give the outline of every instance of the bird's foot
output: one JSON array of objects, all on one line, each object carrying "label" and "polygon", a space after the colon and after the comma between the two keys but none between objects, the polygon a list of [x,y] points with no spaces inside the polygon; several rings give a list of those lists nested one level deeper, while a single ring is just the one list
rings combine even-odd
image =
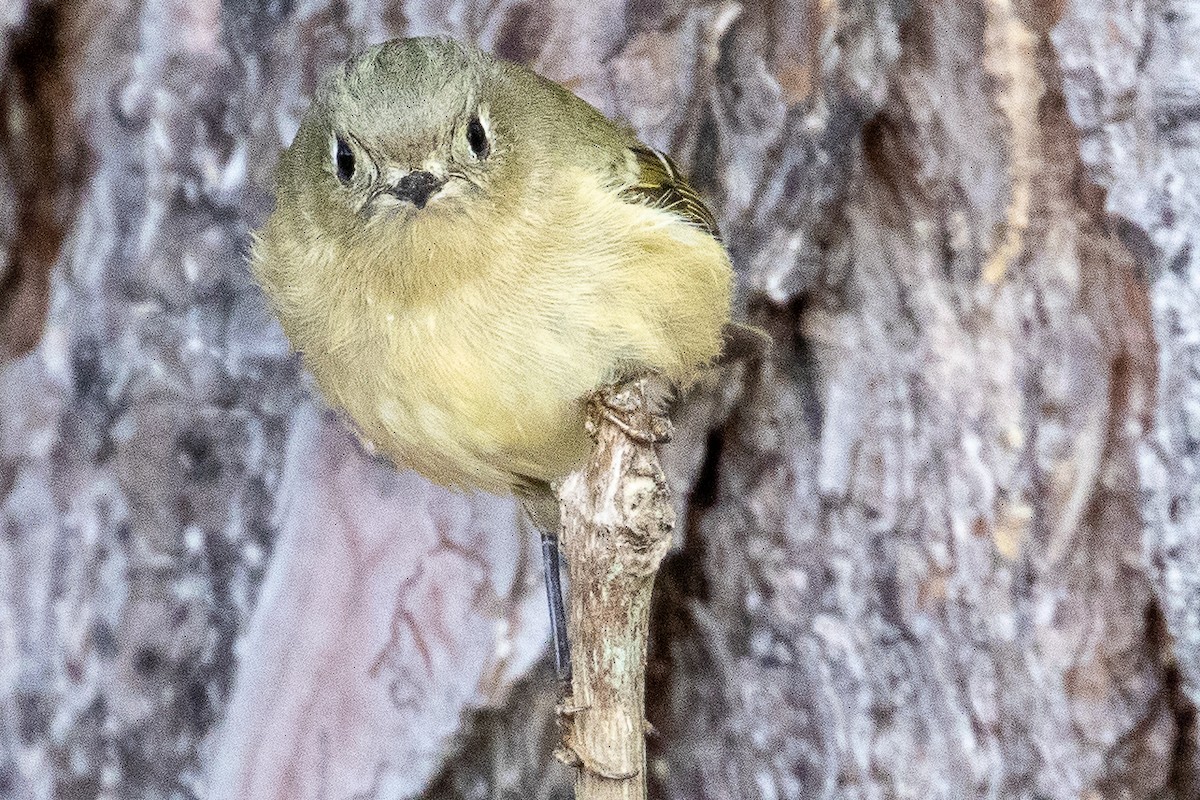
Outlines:
[{"label": "bird's foot", "polygon": [[670,421],[666,416],[654,413],[646,393],[645,378],[629,382],[602,387],[590,398],[587,425],[588,433],[595,436],[599,419],[606,419],[617,427],[633,440],[643,444],[651,445],[669,441],[672,433]]},{"label": "bird's foot", "polygon": [[555,662],[556,673],[564,688],[569,691],[572,679],[571,657],[566,614],[561,583],[561,569],[557,533],[543,529],[541,535],[544,574],[551,628],[551,633]]}]

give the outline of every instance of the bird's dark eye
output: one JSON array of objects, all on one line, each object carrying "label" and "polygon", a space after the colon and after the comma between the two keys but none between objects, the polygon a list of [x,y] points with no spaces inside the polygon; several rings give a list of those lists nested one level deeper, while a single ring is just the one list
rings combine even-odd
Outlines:
[{"label": "bird's dark eye", "polygon": [[349,183],[355,173],[356,165],[354,153],[344,139],[339,136],[336,139],[334,158],[338,178],[344,183]]},{"label": "bird's dark eye", "polygon": [[478,158],[482,159],[487,157],[490,147],[485,130],[481,122],[477,116],[472,116],[468,124],[466,131],[467,142],[473,154]]}]

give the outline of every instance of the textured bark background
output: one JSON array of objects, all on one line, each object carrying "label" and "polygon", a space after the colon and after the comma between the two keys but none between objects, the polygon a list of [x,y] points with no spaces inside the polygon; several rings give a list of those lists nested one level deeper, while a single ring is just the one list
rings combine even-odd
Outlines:
[{"label": "textured bark background", "polygon": [[509,500],[453,495],[371,460],[317,398],[246,273],[247,233],[269,209],[268,177],[321,72],[357,48],[394,35],[442,33],[470,40],[560,80],[685,164],[719,217],[744,285],[742,311],[776,337],[771,359],[731,369],[676,412],[677,441],[664,453],[680,500],[680,540],[658,583],[649,682],[653,787],[660,798],[1200,798],[1194,707],[1200,695],[1200,225],[1200,3],[1169,0],[812,0],[692,4],[662,0],[567,2],[167,2],[10,0],[0,11],[0,753],[0,798],[567,798],[571,777],[550,755],[557,736],[535,545]]}]

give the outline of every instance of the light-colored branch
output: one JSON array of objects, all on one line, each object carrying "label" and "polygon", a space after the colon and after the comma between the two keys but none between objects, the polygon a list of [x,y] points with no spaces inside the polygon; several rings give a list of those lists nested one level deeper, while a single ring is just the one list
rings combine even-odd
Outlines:
[{"label": "light-colored branch", "polygon": [[665,418],[654,416],[648,406],[644,379],[605,391],[591,403],[588,426],[597,442],[589,463],[564,481],[559,492],[562,514],[562,544],[570,581],[568,600],[573,667],[572,694],[563,701],[564,735],[560,757],[577,767],[576,800],[639,800],[646,797],[644,690],[650,602],[655,575],[670,545],[675,518],[668,488],[653,445],[665,438],[670,428]]}]

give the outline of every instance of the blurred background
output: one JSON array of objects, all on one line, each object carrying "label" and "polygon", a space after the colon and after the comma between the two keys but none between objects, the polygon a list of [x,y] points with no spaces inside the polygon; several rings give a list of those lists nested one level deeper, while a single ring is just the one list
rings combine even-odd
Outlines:
[{"label": "blurred background", "polygon": [[571,774],[551,756],[558,735],[537,549],[510,500],[451,494],[373,460],[320,401],[247,274],[248,234],[270,210],[270,175],[323,71],[365,45],[398,35],[447,34],[529,65],[569,87],[681,162],[716,212],[742,281],[739,310],[776,339],[767,363],[732,368],[676,411],[677,439],[664,454],[682,513],[677,545],[658,580],[647,690],[653,795],[677,800],[1200,798],[1195,702],[1200,696],[1200,204],[1200,1],[1186,0],[756,0],[424,1],[7,0],[0,10],[0,798],[23,800],[569,798]]}]

